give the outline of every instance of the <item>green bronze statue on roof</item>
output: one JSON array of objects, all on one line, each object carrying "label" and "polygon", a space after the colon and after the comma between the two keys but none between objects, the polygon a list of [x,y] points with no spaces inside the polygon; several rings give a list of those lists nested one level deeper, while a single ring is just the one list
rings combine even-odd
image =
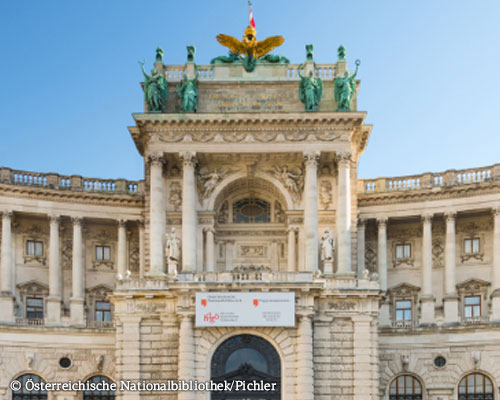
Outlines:
[{"label": "green bronze statue on roof", "polygon": [[155,67],[153,68],[150,75],[146,74],[144,67],[144,62],[139,62],[141,66],[144,77],[144,95],[147,106],[149,112],[165,112],[166,108],[166,104],[168,97],[167,84],[167,80],[163,75],[159,74]]},{"label": "green bronze statue on roof", "polygon": [[200,72],[196,71],[196,77],[190,80],[185,72],[181,83],[177,88],[178,94],[181,100],[181,108],[182,112],[196,112],[198,105],[198,97],[197,80]]},{"label": "green bronze statue on roof", "polygon": [[360,63],[360,60],[356,60],[356,70],[351,76],[347,70],[343,76],[339,76],[335,79],[334,94],[335,100],[337,104],[337,112],[346,111],[351,111],[351,103],[356,90],[356,77]]},{"label": "green bronze statue on roof", "polygon": [[318,77],[314,77],[313,71],[309,71],[309,76],[305,76],[300,73],[301,68],[302,70],[302,64],[298,68],[298,73],[301,80],[299,84],[299,96],[300,100],[304,103],[306,111],[317,111],[320,102],[322,97],[323,87],[322,80]]}]

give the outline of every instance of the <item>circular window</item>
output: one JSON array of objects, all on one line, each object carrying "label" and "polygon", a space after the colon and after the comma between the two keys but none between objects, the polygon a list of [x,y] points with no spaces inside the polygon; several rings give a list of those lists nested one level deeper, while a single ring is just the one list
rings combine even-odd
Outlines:
[{"label": "circular window", "polygon": [[72,363],[71,360],[67,357],[63,357],[59,359],[59,364],[61,368],[65,368],[66,369],[70,367]]},{"label": "circular window", "polygon": [[446,364],[446,359],[444,357],[440,356],[439,356],[434,359],[434,363],[435,367],[439,368],[443,368]]}]

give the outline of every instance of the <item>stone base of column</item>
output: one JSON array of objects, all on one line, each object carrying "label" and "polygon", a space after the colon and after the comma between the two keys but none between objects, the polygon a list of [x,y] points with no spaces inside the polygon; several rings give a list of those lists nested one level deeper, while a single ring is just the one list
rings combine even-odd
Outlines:
[{"label": "stone base of column", "polygon": [[177,266],[178,268],[178,262],[176,261],[172,261],[168,262],[168,274],[172,274],[176,275],[178,271]]},{"label": "stone base of column", "polygon": [[356,273],[352,271],[337,271],[335,274],[335,278],[338,279],[354,279],[356,275]]},{"label": "stone base of column", "polygon": [[70,300],[70,312],[71,324],[77,326],[85,326],[84,307],[84,299],[72,298]]},{"label": "stone base of column", "polygon": [[46,302],[47,310],[45,325],[60,325],[61,321],[61,298],[56,296],[48,297]]},{"label": "stone base of column", "polygon": [[458,308],[459,300],[458,296],[454,295],[447,295],[443,297],[444,307],[444,325],[448,326],[453,325],[459,325],[458,314]]},{"label": "stone base of column", "polygon": [[9,294],[0,294],[0,322],[13,323],[15,322],[14,307],[14,297]]},{"label": "stone base of column", "polygon": [[324,275],[332,275],[333,273],[333,261],[325,261],[323,267],[323,271]]},{"label": "stone base of column", "polygon": [[495,289],[491,295],[491,313],[490,320],[493,322],[499,322],[500,324],[500,289]]},{"label": "stone base of column", "polygon": [[148,270],[144,275],[145,278],[156,278],[161,279],[159,278],[164,278],[167,276],[163,271],[155,270]]},{"label": "stone base of column", "polygon": [[379,326],[382,327],[390,327],[391,325],[390,310],[389,303],[385,302],[381,304],[379,312]]},{"label": "stone base of column", "polygon": [[420,326],[435,326],[435,300],[433,296],[427,297],[421,297],[421,315]]}]

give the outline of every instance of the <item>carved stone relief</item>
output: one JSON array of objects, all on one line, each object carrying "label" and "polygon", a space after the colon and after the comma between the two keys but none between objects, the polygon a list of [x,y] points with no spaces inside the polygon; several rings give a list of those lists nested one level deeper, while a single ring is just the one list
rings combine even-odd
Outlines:
[{"label": "carved stone relief", "polygon": [[131,272],[139,272],[139,263],[140,255],[139,246],[139,242],[135,241],[134,241],[130,243],[129,248],[129,268]]},{"label": "carved stone relief", "polygon": [[221,206],[217,214],[217,221],[219,224],[223,224],[228,223],[229,216],[228,201],[225,201]]},{"label": "carved stone relief", "polygon": [[275,201],[274,206],[274,222],[279,223],[285,223],[286,217],[285,213],[281,204],[279,201]]},{"label": "carved stone relief", "polygon": [[277,178],[284,186],[287,189],[294,199],[296,201],[300,200],[301,194],[303,189],[304,181],[304,176],[302,168],[297,166],[291,168],[286,165],[280,166],[275,165],[273,169],[266,171]]},{"label": "carved stone relief", "polygon": [[169,203],[173,206],[175,211],[179,211],[182,203],[182,191],[180,182],[176,181],[172,181],[170,185],[169,196]]},{"label": "carved stone relief", "polygon": [[323,180],[320,182],[319,189],[319,195],[320,203],[323,209],[327,210],[331,208],[333,198],[332,193],[332,185],[330,181],[328,180]]},{"label": "carved stone relief", "polygon": [[250,244],[240,244],[238,247],[237,253],[239,257],[253,258],[257,258],[266,257],[267,255],[267,247],[268,246],[259,244],[260,245]]},{"label": "carved stone relief", "polygon": [[376,272],[377,270],[377,259],[376,244],[374,243],[366,243],[365,252],[365,263],[366,269],[367,269],[371,272]]},{"label": "carved stone relief", "polygon": [[205,199],[211,195],[218,184],[226,177],[235,171],[226,167],[222,167],[209,169],[208,167],[201,167],[198,173],[198,192],[201,199]]},{"label": "carved stone relief", "polygon": [[444,245],[443,238],[435,238],[434,240],[433,238],[432,249],[432,259],[433,267],[443,267],[444,265]]}]

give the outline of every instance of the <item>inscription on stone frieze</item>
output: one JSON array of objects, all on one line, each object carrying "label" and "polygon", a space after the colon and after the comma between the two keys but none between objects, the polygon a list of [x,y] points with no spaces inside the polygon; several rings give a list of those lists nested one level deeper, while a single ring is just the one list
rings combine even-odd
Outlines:
[{"label": "inscription on stone frieze", "polygon": [[293,100],[291,97],[291,93],[281,92],[283,93],[258,93],[255,91],[248,90],[243,93],[212,93],[208,95],[208,101],[212,102],[212,107],[217,109],[220,112],[226,112],[230,111],[235,112],[240,112],[273,111],[282,111],[285,109],[284,104]]}]

